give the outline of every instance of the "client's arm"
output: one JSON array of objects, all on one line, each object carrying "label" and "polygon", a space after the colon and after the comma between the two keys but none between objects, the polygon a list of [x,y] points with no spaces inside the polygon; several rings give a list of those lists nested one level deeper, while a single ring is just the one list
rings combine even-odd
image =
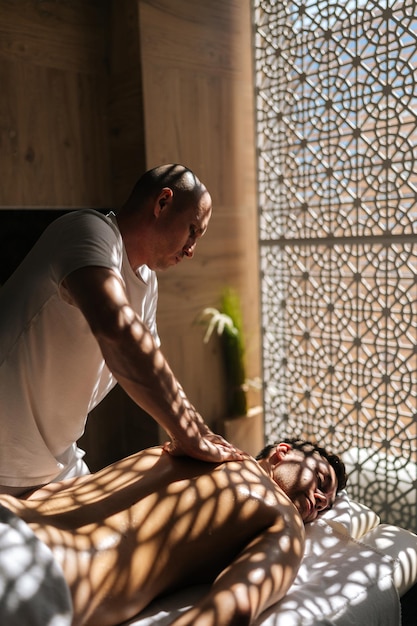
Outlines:
[{"label": "client's arm", "polygon": [[290,524],[285,524],[282,518],[255,538],[225,570],[220,574],[211,587],[210,591],[192,608],[172,622],[172,626],[245,626],[251,624],[260,613],[283,598],[293,582],[299,568],[304,550],[304,527],[299,517],[295,516]]}]

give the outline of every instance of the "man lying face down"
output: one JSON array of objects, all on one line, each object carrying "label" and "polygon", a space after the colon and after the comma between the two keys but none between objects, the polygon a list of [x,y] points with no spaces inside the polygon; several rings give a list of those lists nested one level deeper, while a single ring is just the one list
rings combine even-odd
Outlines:
[{"label": "man lying face down", "polygon": [[209,590],[197,604],[172,622],[176,626],[199,626],[248,625],[264,610],[281,599],[287,592],[295,578],[304,552],[304,525],[333,504],[336,493],[346,485],[345,467],[339,458],[312,444],[296,440],[287,440],[264,449],[257,460],[247,456],[244,460],[210,464],[187,457],[174,457],[159,447],[147,449],[115,463],[92,475],[74,478],[39,489],[24,501],[9,495],[0,495],[0,502],[27,523],[39,539],[48,546],[61,566],[72,596],[75,626],[111,626],[133,617],[158,596],[191,585],[211,583]]}]

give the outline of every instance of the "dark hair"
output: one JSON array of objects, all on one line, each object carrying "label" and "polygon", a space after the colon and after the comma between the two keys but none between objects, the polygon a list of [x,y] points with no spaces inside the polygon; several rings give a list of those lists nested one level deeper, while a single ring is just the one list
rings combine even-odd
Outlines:
[{"label": "dark hair", "polygon": [[[284,443],[290,444],[292,448],[302,451],[306,455],[311,455],[316,452],[326,459],[333,468],[335,472],[337,480],[337,490],[338,492],[345,488],[347,483],[347,477],[345,465],[339,456],[329,452],[324,448],[310,441],[297,438],[286,438],[281,440]],[[255,458],[258,460],[267,458],[269,454],[278,444],[269,444],[262,449]]]}]

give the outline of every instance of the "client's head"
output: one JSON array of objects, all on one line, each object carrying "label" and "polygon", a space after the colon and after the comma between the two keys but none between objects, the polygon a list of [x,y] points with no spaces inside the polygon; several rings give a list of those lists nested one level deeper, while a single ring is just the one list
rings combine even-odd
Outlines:
[{"label": "client's head", "polygon": [[293,502],[300,513],[305,523],[311,522],[322,512],[332,507],[337,493],[346,486],[347,478],[344,464],[338,456],[311,442],[295,438],[293,439],[285,439],[279,443],[266,446],[257,456],[256,460]]}]

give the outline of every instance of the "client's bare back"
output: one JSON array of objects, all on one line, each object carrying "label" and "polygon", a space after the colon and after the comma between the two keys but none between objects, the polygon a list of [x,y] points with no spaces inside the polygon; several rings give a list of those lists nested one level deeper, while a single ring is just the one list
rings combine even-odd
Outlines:
[{"label": "client's bare back", "polygon": [[40,539],[50,546],[63,569],[72,593],[77,624],[100,625],[117,624],[143,609],[155,596],[178,587],[212,581],[258,533],[282,519],[282,527],[291,523],[300,525],[295,509],[288,499],[273,483],[253,459],[216,465],[168,455],[158,447],[139,453],[112,465],[92,476],[67,481],[58,492],[56,486],[47,487],[27,501],[19,501],[7,496],[3,503],[28,522]]}]

